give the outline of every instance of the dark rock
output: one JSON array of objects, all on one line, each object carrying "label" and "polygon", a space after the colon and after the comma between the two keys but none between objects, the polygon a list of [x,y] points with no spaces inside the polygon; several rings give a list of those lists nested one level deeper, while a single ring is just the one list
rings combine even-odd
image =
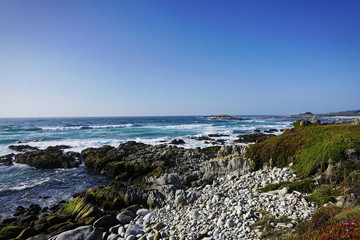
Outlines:
[{"label": "dark rock", "polygon": [[243,118],[233,117],[229,115],[223,114],[221,115],[212,115],[206,116],[204,117],[212,120],[220,121],[237,120],[237,121],[248,120],[247,118]]},{"label": "dark rock", "polygon": [[200,136],[202,137],[196,137],[193,139],[200,141],[208,141],[215,140],[205,136]]},{"label": "dark rock", "polygon": [[265,130],[264,132],[269,133],[278,132],[278,130],[276,129],[267,129],[269,130]]},{"label": "dark rock", "polygon": [[28,239],[28,238],[33,236],[37,234],[38,234],[38,232],[32,228],[30,227],[29,227],[25,229],[18,235],[17,239]]},{"label": "dark rock", "polygon": [[15,156],[15,161],[18,163],[26,164],[33,167],[40,169],[66,168],[70,168],[79,166],[80,162],[74,158],[74,153],[65,153],[60,149],[65,146],[54,147],[49,147],[44,150],[38,150],[31,152],[22,153]]},{"label": "dark rock", "polygon": [[254,142],[258,143],[266,140],[272,137],[276,136],[277,135],[269,134],[259,133],[255,133],[253,134],[249,134],[239,135],[237,140],[233,141],[236,143],[247,143]]},{"label": "dark rock", "polygon": [[21,216],[17,221],[18,225],[25,226],[30,226],[33,222],[37,220],[39,218],[33,213],[27,212],[27,213]]},{"label": "dark rock", "polygon": [[253,131],[258,133],[262,131],[259,129],[256,129]]},{"label": "dark rock", "polygon": [[177,139],[179,140],[175,139],[171,141],[170,144],[178,145],[185,144],[185,141],[181,139]]},{"label": "dark rock", "polygon": [[8,225],[15,222],[17,219],[18,218],[7,218],[9,219],[5,219],[2,221],[2,225]]},{"label": "dark rock", "polygon": [[17,212],[21,212],[26,210],[26,208],[20,205],[21,206],[17,206],[15,210]]},{"label": "dark rock", "polygon": [[15,154],[7,154],[9,155],[1,156],[0,159],[0,167],[1,165],[4,166],[9,166],[13,165],[13,161]]},{"label": "dark rock", "polygon": [[27,145],[11,145],[10,144],[9,149],[20,152],[25,152],[38,150],[38,148]]},{"label": "dark rock", "polygon": [[230,135],[222,134],[210,134],[207,136],[212,137],[227,137]]},{"label": "dark rock", "polygon": [[104,216],[95,221],[93,224],[94,227],[97,228],[103,227],[108,228],[115,225],[119,224],[119,222],[117,218],[111,215],[107,215],[105,216]]},{"label": "dark rock", "polygon": [[17,237],[26,227],[22,226],[6,226],[0,229],[0,239],[3,240],[13,239]]},{"label": "dark rock", "polygon": [[42,209],[39,205],[35,204],[31,204],[28,209],[28,211],[35,212],[40,212]]}]

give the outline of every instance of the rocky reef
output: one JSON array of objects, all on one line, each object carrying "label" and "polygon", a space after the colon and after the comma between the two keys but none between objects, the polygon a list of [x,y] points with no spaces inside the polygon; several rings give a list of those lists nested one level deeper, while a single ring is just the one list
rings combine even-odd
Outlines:
[{"label": "rocky reef", "polygon": [[[347,232],[352,236],[359,237],[360,145],[360,125],[352,124],[322,124],[316,120],[299,120],[294,123],[292,128],[277,136],[266,134],[238,137],[258,143],[247,146],[238,145],[190,149],[186,149],[173,145],[158,145],[154,146],[130,141],[117,147],[105,146],[98,148],[88,148],[77,154],[71,152],[65,153],[59,147],[22,153],[15,156],[15,161],[38,167],[71,167],[75,158],[81,159],[89,170],[111,177],[113,181],[110,185],[91,188],[74,195],[73,200],[67,203],[61,203],[48,209],[42,209],[37,206],[18,209],[13,218],[7,219],[1,223],[0,239],[50,239],[54,240],[69,239],[105,239],[109,240],[122,239],[255,239],[322,239],[330,231],[336,230],[339,238]],[[316,210],[320,205],[325,207]]]}]

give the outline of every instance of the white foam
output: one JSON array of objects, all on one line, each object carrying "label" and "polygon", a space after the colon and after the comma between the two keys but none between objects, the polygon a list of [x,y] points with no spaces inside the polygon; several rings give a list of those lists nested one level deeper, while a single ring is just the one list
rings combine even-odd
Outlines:
[{"label": "white foam", "polygon": [[42,130],[47,131],[65,131],[78,130],[97,129],[104,129],[123,128],[129,128],[133,126],[133,124],[122,124],[118,125],[99,125],[81,126],[73,126],[63,127],[57,126],[59,127],[53,127],[47,126],[41,127]]},{"label": "white foam", "polygon": [[28,183],[21,183],[21,185],[8,188],[8,190],[19,191],[19,190],[23,190],[29,188],[31,188],[46,182],[50,180],[50,178],[46,178],[41,180],[40,181]]}]

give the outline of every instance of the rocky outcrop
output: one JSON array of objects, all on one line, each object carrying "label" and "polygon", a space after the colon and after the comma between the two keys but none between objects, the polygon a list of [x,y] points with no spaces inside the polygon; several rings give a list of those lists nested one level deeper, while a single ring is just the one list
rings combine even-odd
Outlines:
[{"label": "rocky outcrop", "polygon": [[262,142],[266,140],[275,136],[277,136],[273,134],[255,133],[254,134],[250,134],[238,135],[238,139],[233,142],[238,143],[252,143],[256,142],[257,143]]},{"label": "rocky outcrop", "polygon": [[15,162],[28,165],[39,169],[43,169],[66,168],[70,168],[77,167],[81,164],[80,157],[80,153],[70,152],[64,153],[62,150],[63,146],[56,146],[54,147],[49,147],[44,150],[38,150],[30,152],[26,152],[21,154],[17,154],[15,157]]},{"label": "rocky outcrop", "polygon": [[25,152],[38,150],[38,148],[30,146],[31,145],[11,145],[10,144],[9,149],[20,152]]},{"label": "rocky outcrop", "polygon": [[99,148],[89,148],[82,151],[81,155],[87,168],[93,169],[97,172],[114,178],[121,181],[142,182],[145,176],[159,176],[167,171],[171,172],[176,170],[177,167],[181,165],[183,167],[192,164],[197,164],[210,159],[216,157],[216,154],[199,148],[197,149],[187,149],[179,148],[175,146],[159,145],[154,146],[129,141],[116,148],[114,147],[106,146]]}]

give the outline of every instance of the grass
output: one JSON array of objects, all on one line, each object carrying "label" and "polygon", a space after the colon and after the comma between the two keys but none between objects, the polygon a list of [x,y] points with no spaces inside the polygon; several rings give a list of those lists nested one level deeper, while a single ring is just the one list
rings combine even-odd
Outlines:
[{"label": "grass", "polygon": [[283,182],[275,184],[271,184],[264,187],[265,188],[260,189],[260,192],[266,192],[281,189],[285,187],[287,187],[289,188],[289,192],[296,191],[298,191],[304,193],[311,193],[315,187],[316,185],[316,181],[314,180],[304,179],[306,180],[302,180],[294,182]]},{"label": "grass", "polygon": [[330,202],[334,203],[336,201],[335,197],[340,194],[338,192],[335,188],[335,185],[327,184],[323,185],[322,185],[315,189],[315,190],[308,198],[308,200],[314,202],[319,205],[323,205],[326,203]]},{"label": "grass", "polygon": [[[320,173],[325,171],[328,165],[330,160],[337,163],[341,162],[346,159],[345,150],[353,148],[360,149],[360,125],[331,124],[323,125],[318,124],[301,127],[295,121],[294,128],[286,130],[283,134],[260,143],[256,144],[250,145],[246,153],[247,157],[253,159],[256,163],[258,168],[260,168],[271,160],[275,166],[283,167],[287,166],[292,162],[294,163],[293,168],[300,177],[305,177]],[[349,172],[360,168],[358,163],[349,165],[341,164],[343,166],[340,178],[346,176]]]}]

